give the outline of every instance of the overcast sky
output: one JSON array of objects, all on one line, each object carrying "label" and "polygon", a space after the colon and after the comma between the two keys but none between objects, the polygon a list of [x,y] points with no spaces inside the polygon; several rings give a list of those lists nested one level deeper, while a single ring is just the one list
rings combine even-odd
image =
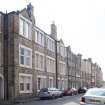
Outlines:
[{"label": "overcast sky", "polygon": [[83,58],[87,58],[90,57],[94,60],[92,61],[95,62],[101,66],[102,70],[104,73],[104,81],[105,79],[105,35],[105,0],[1,0],[0,5],[0,10],[4,12],[7,10],[8,12],[18,10],[20,10],[24,8],[31,2],[34,7],[34,13],[36,20],[36,25],[43,30],[48,33],[50,33],[50,25],[53,20],[54,20],[58,30],[58,39],[62,38],[64,42],[65,46],[66,46],[70,45],[73,52],[77,54],[77,53],[81,53],[83,56]]}]

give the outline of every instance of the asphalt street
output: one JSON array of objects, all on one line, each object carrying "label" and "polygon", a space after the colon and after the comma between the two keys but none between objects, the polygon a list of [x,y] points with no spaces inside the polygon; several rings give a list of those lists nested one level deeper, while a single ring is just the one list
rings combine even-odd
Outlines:
[{"label": "asphalt street", "polygon": [[44,100],[38,100],[25,103],[14,104],[17,105],[79,105],[79,103],[80,97],[83,95],[76,95],[74,96],[65,96],[61,98],[54,99]]}]

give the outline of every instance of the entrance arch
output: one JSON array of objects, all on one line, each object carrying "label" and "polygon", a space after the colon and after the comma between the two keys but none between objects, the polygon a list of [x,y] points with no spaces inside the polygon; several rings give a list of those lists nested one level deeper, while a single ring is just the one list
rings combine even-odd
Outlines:
[{"label": "entrance arch", "polygon": [[0,74],[0,100],[3,99],[4,99],[4,79],[2,74]]}]

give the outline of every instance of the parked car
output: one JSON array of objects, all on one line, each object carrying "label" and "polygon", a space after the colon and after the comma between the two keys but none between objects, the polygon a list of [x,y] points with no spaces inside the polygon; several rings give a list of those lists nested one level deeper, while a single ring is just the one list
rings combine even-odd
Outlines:
[{"label": "parked car", "polygon": [[87,89],[79,87],[81,88],[78,89],[78,93],[84,93],[88,90]]},{"label": "parked car", "polygon": [[92,88],[88,90],[87,91],[84,96],[81,97],[80,101],[80,105],[105,105],[105,87],[104,89],[102,88]]},{"label": "parked car", "polygon": [[56,88],[42,88],[39,92],[38,96],[39,96],[40,99],[51,98],[62,97],[63,96],[63,92]]},{"label": "parked car", "polygon": [[89,89],[85,87],[82,88],[85,89],[87,91]]},{"label": "parked car", "polygon": [[56,88],[52,88],[50,89],[54,89],[55,93],[56,93],[56,97],[62,97],[63,95],[63,91],[59,89]]},{"label": "parked car", "polygon": [[73,90],[70,88],[66,88],[68,89],[65,89],[63,94],[66,96],[73,95]]},{"label": "parked car", "polygon": [[72,88],[72,94],[74,95],[78,94],[78,90],[76,88]]}]

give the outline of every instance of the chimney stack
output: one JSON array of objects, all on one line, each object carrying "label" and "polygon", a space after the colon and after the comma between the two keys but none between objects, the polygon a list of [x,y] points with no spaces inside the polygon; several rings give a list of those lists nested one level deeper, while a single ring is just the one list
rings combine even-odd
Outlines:
[{"label": "chimney stack", "polygon": [[51,25],[51,37],[56,40],[57,40],[57,28],[54,21],[53,21]]}]

